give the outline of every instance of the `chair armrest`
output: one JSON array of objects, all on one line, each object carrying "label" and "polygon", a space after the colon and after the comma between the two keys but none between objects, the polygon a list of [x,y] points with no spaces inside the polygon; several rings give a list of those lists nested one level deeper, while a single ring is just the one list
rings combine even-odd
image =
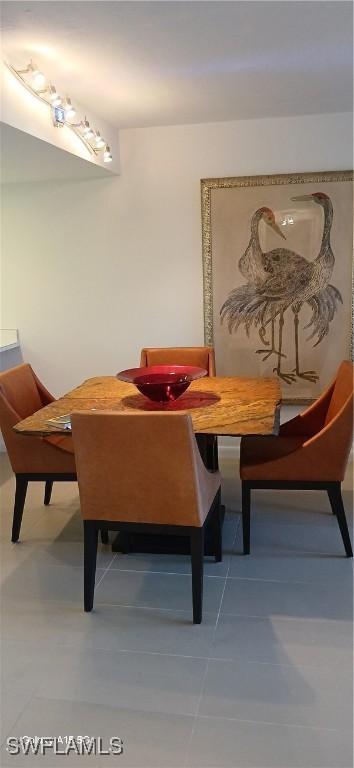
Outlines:
[{"label": "chair armrest", "polygon": [[303,413],[299,414],[281,426],[279,434],[282,436],[309,436],[314,435],[320,431],[324,426],[327,413],[331,398],[333,393],[335,382],[332,382],[329,386],[316,401],[307,408]]},{"label": "chair armrest", "polygon": [[[241,455],[241,478],[246,479],[250,478],[268,480],[279,480],[301,482],[341,482],[344,477],[352,441],[352,403],[350,398],[337,415],[324,426],[318,433],[305,435],[276,437],[263,437],[261,445],[254,444],[254,461],[252,463],[252,442],[257,438],[249,438],[248,455],[247,461],[243,461],[243,475],[242,471],[242,451]],[[257,456],[257,446],[259,450]]]},{"label": "chair armrest", "polygon": [[36,375],[32,368],[31,368],[33,377],[36,383],[37,389],[38,389],[43,406],[47,405],[53,402],[56,398],[49,392]]},{"label": "chair armrest", "polygon": [[211,505],[214,499],[216,494],[221,486],[221,476],[219,470],[210,471],[206,467],[202,459],[197,442],[195,437],[190,419],[189,427],[191,436],[192,458],[194,464],[197,493],[199,500],[199,512],[202,514],[200,519],[202,524],[209,511]]},{"label": "chair armrest", "polygon": [[341,481],[343,480],[351,448],[353,435],[353,398],[350,398],[332,420],[327,423],[318,434],[309,437],[303,446],[303,457],[307,466],[309,465],[317,468],[317,472],[326,479]]}]

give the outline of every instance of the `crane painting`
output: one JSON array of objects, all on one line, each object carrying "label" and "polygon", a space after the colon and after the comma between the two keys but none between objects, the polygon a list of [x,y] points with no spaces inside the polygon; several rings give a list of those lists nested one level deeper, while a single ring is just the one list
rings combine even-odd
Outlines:
[{"label": "crane painting", "polygon": [[[333,219],[333,206],[330,196],[321,190],[310,193],[294,196],[290,200],[321,206],[323,213],[323,230],[319,251],[312,261],[284,245],[269,251],[262,251],[259,235],[260,222],[269,227],[281,238],[286,240],[284,233],[277,224],[273,210],[269,207],[260,207],[253,213],[250,224],[250,238],[246,249],[238,261],[238,269],[246,282],[233,289],[224,301],[220,310],[221,323],[226,325],[230,334],[236,333],[243,326],[248,337],[252,328],[257,330],[262,346],[252,351],[264,360],[274,357],[274,372],[289,387],[299,380],[316,383],[319,377],[318,370],[302,370],[300,357],[299,330],[303,305],[310,307],[311,315],[304,327],[308,334],[305,341],[315,347],[326,338],[340,305],[343,301],[341,292],[331,281],[335,260],[331,244],[331,231]],[[287,319],[293,324],[293,349],[284,349],[284,325]],[[291,357],[295,362],[295,367],[290,369],[286,362]]]}]

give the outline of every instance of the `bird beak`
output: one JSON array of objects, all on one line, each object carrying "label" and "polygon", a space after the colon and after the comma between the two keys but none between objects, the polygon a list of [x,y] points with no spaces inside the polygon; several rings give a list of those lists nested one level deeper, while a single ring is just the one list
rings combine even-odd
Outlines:
[{"label": "bird beak", "polygon": [[275,232],[279,235],[284,239],[286,240],[286,237],[278,225],[275,222],[271,224],[271,226]]},{"label": "bird beak", "polygon": [[313,196],[310,194],[303,194],[305,195],[301,195],[289,198],[293,201],[313,201]]}]

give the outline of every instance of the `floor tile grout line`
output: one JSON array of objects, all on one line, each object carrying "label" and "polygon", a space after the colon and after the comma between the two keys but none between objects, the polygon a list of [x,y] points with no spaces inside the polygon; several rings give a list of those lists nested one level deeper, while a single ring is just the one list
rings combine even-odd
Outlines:
[{"label": "floor tile grout line", "polygon": [[[44,508],[42,512],[40,512],[37,520],[31,522],[29,519],[27,523],[25,519],[24,519],[21,524],[21,531],[22,535],[27,533],[25,532],[34,530],[48,513],[46,509]],[[10,526],[12,525],[12,521],[10,521]],[[11,530],[11,528],[9,532],[10,534]]]},{"label": "floor tile grout line", "polygon": [[[222,615],[224,617],[246,619],[251,619],[263,621],[284,621],[320,622],[326,623],[334,621],[338,623],[349,623],[352,619],[337,618],[332,620],[331,617],[317,617],[313,618],[312,616],[287,616],[270,614],[246,614],[223,612]],[[143,605],[119,603],[114,603],[104,601],[97,603],[97,606],[109,606],[119,608],[150,610],[178,613],[187,613],[186,609],[166,608],[159,606]],[[208,615],[212,616],[214,612],[208,611]]]},{"label": "floor tile grout line", "polygon": [[[161,651],[154,651],[124,648],[112,648],[105,646],[94,645],[96,646],[86,646],[84,650],[90,652],[101,651],[106,653],[117,654],[122,653],[136,655],[147,655],[189,659],[192,660],[207,661],[208,657],[197,655],[179,654]],[[69,650],[80,650],[80,646],[70,643],[61,642],[55,644],[56,649]],[[24,642],[17,639],[19,638],[9,636],[5,641],[6,642],[11,641],[15,643]],[[226,661],[223,658],[213,658],[212,661]],[[225,659],[228,661],[232,661],[232,659]]]},{"label": "floor tile grout line", "polygon": [[[60,501],[57,507],[58,508],[54,509],[56,502],[49,505],[49,512],[42,502],[43,509],[38,514],[38,519],[34,522],[31,523],[30,521],[26,522],[26,514],[24,514],[24,519],[21,526],[21,531],[25,533],[28,530],[32,530],[36,528],[39,523],[43,520],[45,516],[49,516],[51,511],[59,511],[60,505]],[[70,510],[66,510],[68,515],[71,520],[77,512],[77,509],[75,509],[70,516]],[[10,509],[10,525],[13,513]],[[64,512],[61,508],[59,513],[64,514],[65,510]]]},{"label": "floor tile grout line", "polygon": [[10,727],[6,732],[3,739],[1,740],[0,747],[3,748],[7,739],[12,735],[17,724],[27,707],[31,704],[32,700],[36,698],[39,688],[39,686],[30,696],[28,700],[21,709],[18,715]]},{"label": "floor tile grout line", "polygon": [[[288,585],[307,585],[323,587],[334,581],[329,577],[327,581],[309,581],[294,579],[275,579],[258,577],[238,576],[227,574],[219,574],[205,573],[205,579],[223,579],[227,578],[233,581],[242,581],[283,584]],[[108,570],[115,573],[133,573],[157,575],[166,575],[188,577],[192,576],[190,572],[179,572],[160,570],[154,570],[127,568],[117,568],[111,567],[120,553],[116,553],[112,557],[107,566],[97,565],[97,571],[104,571]],[[55,568],[66,568],[71,567],[77,569],[83,569],[83,564],[53,563],[48,562],[39,563],[42,567]],[[347,568],[352,570],[352,565]],[[342,558],[346,561],[348,559]]]},{"label": "floor tile grout line", "polygon": [[[272,721],[255,720],[240,718],[221,717],[205,715],[199,715],[192,718],[195,720],[208,720],[224,722],[241,723],[253,725],[257,726],[262,725],[278,728],[282,728],[301,729],[310,731],[336,733],[341,735],[352,733],[351,729],[328,728],[324,726],[296,724],[297,723],[283,723]],[[25,709],[29,706],[34,699],[42,699],[51,701],[50,697],[41,696],[35,691],[21,710],[14,722],[6,733],[0,744],[1,748],[5,747],[6,740],[14,730]],[[189,751],[185,757],[183,768],[187,768],[187,763],[189,756]]]},{"label": "floor tile grout line", "polygon": [[[338,618],[305,616],[286,616],[279,614],[254,614],[232,613],[226,611],[222,613],[222,617],[235,618],[246,620],[251,619],[257,621],[295,622],[330,623],[336,622],[338,624],[352,624],[352,618]],[[184,608],[167,608],[159,606],[132,604],[134,603],[115,603],[104,601],[97,602],[95,607],[108,606],[115,608],[144,610],[149,611],[173,612],[177,614],[181,613],[185,614],[189,611]],[[68,603],[75,605],[73,602],[64,599],[56,601],[59,604]],[[39,602],[53,605],[53,601],[48,598]],[[208,616],[214,616],[216,612],[210,611],[204,611]]]},{"label": "floor tile grout line", "polygon": [[[86,646],[85,651],[100,651],[113,654],[120,653],[136,655],[146,655],[188,659],[193,660],[238,664],[248,665],[273,666],[294,669],[294,665],[290,663],[265,661],[254,659],[245,659],[241,656],[235,657],[202,656],[197,654],[180,654],[167,651],[153,651],[142,649],[118,648],[96,645],[94,646]],[[312,669],[319,670],[323,669],[328,670],[328,664],[297,664],[296,669]],[[54,644],[56,648],[64,649],[79,650],[80,646],[73,643],[58,642]],[[4,642],[22,643],[25,641],[19,640],[16,636],[9,635]],[[340,671],[345,672],[345,668],[340,665],[336,665],[336,671]]]},{"label": "floor tile grout line", "polygon": [[323,622],[332,623],[334,620],[338,623],[352,623],[353,619],[353,613],[350,617],[344,618],[332,618],[331,616],[325,617],[301,616],[287,616],[279,614],[254,614],[232,613],[226,611],[222,613],[223,617],[260,620],[261,621],[282,621]]},{"label": "floor tile grout line", "polygon": [[[110,606],[114,608],[120,608],[129,610],[131,609],[161,612],[166,612],[186,615],[190,616],[190,611],[185,608],[165,608],[157,606],[133,604],[115,603],[102,601],[96,604],[99,606]],[[60,606],[65,605],[69,605],[77,608],[76,602],[65,599],[64,600],[58,599],[55,604]],[[39,603],[41,605],[48,605],[53,606],[53,600],[48,598],[46,599],[34,601]],[[203,614],[212,618],[216,617],[216,611],[207,610]],[[93,609],[92,614],[97,613],[97,607]]]},{"label": "floor tile grout line", "polygon": [[[110,571],[114,572],[127,573],[136,573],[148,575],[167,575],[187,577],[191,577],[191,572],[178,572],[159,570],[154,571],[154,570],[137,569],[119,568],[114,568],[110,567]],[[204,573],[205,578],[218,579],[222,580],[226,578],[226,574],[222,575]]]},{"label": "floor tile grout line", "polygon": [[[138,608],[143,610],[171,612],[176,613],[189,613],[187,609],[183,608],[166,608],[159,606],[144,605],[140,605],[129,603],[114,603],[103,601],[101,602],[95,602],[96,607],[99,606],[109,606],[117,608]],[[208,611],[207,613],[211,616],[216,615],[216,612]],[[94,609],[93,613],[96,611]]]},{"label": "floor tile grout line", "polygon": [[[338,560],[342,560],[346,562],[351,562],[351,559],[347,558],[345,554],[342,550],[337,552],[333,551],[311,550],[302,550],[284,549],[277,548],[273,550],[269,548],[258,550],[256,545],[251,553],[257,557],[265,557],[274,558],[274,556],[279,557],[283,557],[284,559],[293,558],[303,559],[316,558],[318,562],[322,561],[325,559],[329,561]],[[234,555],[242,556],[242,552],[237,550],[231,553]]]},{"label": "floor tile grout line", "polygon": [[257,720],[242,718],[235,718],[210,715],[199,715],[195,718],[202,720],[212,720],[233,722],[248,723],[254,725],[261,725],[290,728],[300,728],[306,730],[310,730],[340,733],[348,733],[352,734],[352,730],[348,728],[331,728],[319,725],[310,725],[298,723],[286,723],[273,721]]},{"label": "floor tile grout line", "polygon": [[[220,603],[215,626],[213,634],[213,641],[214,641],[219,621],[224,596],[227,584],[227,581],[229,577],[229,573],[231,565],[231,557],[229,563],[229,564],[227,569],[223,591],[221,597]],[[235,544],[237,536],[239,529],[241,526],[241,518],[239,518],[236,528],[234,537],[233,546]]]},{"label": "floor tile grout line", "polygon": [[[186,748],[185,759],[183,768],[187,768],[189,760],[190,752],[191,747],[199,714],[200,707],[203,696],[211,659],[210,656],[206,659],[206,666],[197,703],[189,740]],[[228,572],[231,566],[231,557],[226,574],[224,585],[221,597],[220,599],[219,610],[217,614],[212,636],[211,641],[210,648],[212,647],[215,637],[218,625],[221,609],[223,599],[227,583]],[[237,536],[240,525],[240,517],[237,522],[235,533],[232,546],[234,546],[236,541]]]},{"label": "floor tile grout line", "polygon": [[[137,655],[146,655],[190,659],[196,660],[230,664],[234,664],[267,666],[271,666],[294,669],[294,663],[266,661],[255,659],[248,659],[241,656],[235,657],[205,656],[197,654],[191,654],[175,653],[168,651],[154,651],[143,649],[136,649],[120,647],[111,647],[103,645],[85,646],[85,651],[100,651],[113,654],[118,653]],[[310,664],[296,663],[296,669],[312,669],[319,670],[323,669],[328,670],[328,664]],[[56,642],[54,647],[64,649],[80,650],[80,646],[74,643]],[[9,634],[5,639],[5,642],[20,643],[24,644],[24,641],[13,635]],[[341,665],[335,665],[336,671],[345,673],[345,667]]]},{"label": "floor tile grout line", "polygon": [[110,566],[114,561],[117,556],[117,553],[115,553],[109,562],[108,566],[104,569],[103,573],[99,580],[95,584],[95,588],[94,586],[95,592],[96,592],[104,577],[108,571],[110,567]]},{"label": "floor tile grout line", "polygon": [[[253,577],[237,576],[229,575],[227,579],[234,581],[243,581],[281,584],[290,585],[292,584],[297,585],[309,586],[308,585],[314,586],[325,587],[333,583],[333,578],[328,577],[327,581],[310,581],[286,579],[274,579],[258,577]],[[342,582],[339,576],[338,581]]]}]

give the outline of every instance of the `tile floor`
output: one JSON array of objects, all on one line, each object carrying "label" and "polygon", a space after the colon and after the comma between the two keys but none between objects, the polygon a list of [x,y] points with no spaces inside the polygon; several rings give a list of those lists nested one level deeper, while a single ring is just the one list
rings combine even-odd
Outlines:
[{"label": "tile floor", "polygon": [[[31,484],[19,545],[9,544],[14,483],[6,458],[2,454],[2,546],[1,569],[2,593],[2,767],[91,764],[96,767],[113,765],[138,768],[352,768],[352,562],[345,558],[336,520],[331,516],[325,493],[254,493],[251,557],[242,558],[239,487],[226,466],[223,492],[228,511],[224,532],[224,559],[221,564],[206,562],[204,617],[201,627],[191,624],[191,578],[188,558],[180,556],[112,555],[110,548],[100,545],[94,613],[82,613],[82,535],[76,484],[56,484],[50,509],[42,506],[42,486]],[[10,756],[5,749],[7,736],[86,735],[123,738],[124,751],[121,756],[70,757]],[[345,492],[348,513],[352,506],[351,492]]]}]

